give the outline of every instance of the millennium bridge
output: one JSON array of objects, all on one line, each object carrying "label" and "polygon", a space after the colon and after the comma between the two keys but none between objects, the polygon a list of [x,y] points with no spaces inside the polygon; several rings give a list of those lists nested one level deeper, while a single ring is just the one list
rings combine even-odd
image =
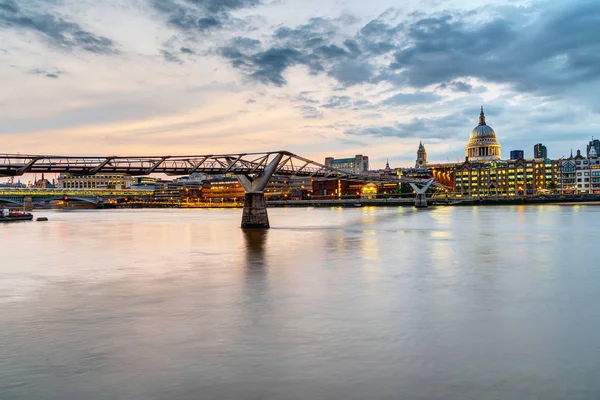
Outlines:
[{"label": "millennium bridge", "polygon": [[[446,188],[433,178],[425,180],[367,174],[353,173],[332,168],[281,149],[281,151],[211,155],[171,156],[102,156],[98,157],[80,156],[27,155],[19,154],[0,154],[0,177],[10,177],[19,176],[29,173],[67,173],[77,175],[94,175],[100,173],[116,173],[140,176],[160,173],[172,176],[190,175],[194,173],[213,175],[234,175],[245,190],[245,195],[241,228],[270,228],[264,194],[264,190],[273,175],[308,177],[329,180],[348,180],[372,182],[376,181],[404,183],[410,184],[416,194],[415,207],[427,207],[426,191],[431,187]],[[81,195],[80,199],[84,201],[92,198]]]},{"label": "millennium bridge", "polygon": [[115,190],[93,189],[61,189],[39,188],[0,188],[0,202],[2,202],[25,206],[30,203],[33,204],[47,203],[53,200],[74,200],[95,205],[103,205],[108,200],[116,200],[141,197],[150,197],[155,193],[151,190]]}]

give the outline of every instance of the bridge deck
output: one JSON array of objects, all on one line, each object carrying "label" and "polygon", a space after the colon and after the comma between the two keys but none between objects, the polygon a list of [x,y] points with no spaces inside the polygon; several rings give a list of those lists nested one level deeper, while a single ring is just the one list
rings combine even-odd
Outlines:
[{"label": "bridge deck", "polygon": [[70,173],[76,175],[91,175],[103,173],[116,173],[140,176],[158,173],[175,176],[197,173],[216,175],[257,175],[264,171],[265,167],[278,155],[282,155],[275,171],[275,175],[290,175],[302,177],[374,181],[414,182],[419,181],[415,179],[352,173],[335,169],[302,157],[287,151],[277,151],[273,152],[227,154],[217,155],[167,156],[81,156],[60,156],[9,154],[0,154],[0,176],[18,176],[28,173]]}]

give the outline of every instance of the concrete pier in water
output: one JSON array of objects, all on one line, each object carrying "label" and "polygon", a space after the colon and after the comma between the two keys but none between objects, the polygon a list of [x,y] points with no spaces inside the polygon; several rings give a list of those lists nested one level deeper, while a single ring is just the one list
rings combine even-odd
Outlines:
[{"label": "concrete pier in water", "polygon": [[241,227],[247,229],[266,229],[270,228],[264,193],[246,193],[245,195],[243,212],[242,216]]}]

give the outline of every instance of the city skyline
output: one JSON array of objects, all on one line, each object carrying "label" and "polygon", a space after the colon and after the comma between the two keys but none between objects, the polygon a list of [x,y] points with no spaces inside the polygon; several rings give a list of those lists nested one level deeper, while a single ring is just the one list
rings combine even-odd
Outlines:
[{"label": "city skyline", "polygon": [[594,1],[556,2],[516,2],[508,6],[498,1],[468,1],[410,2],[374,1],[367,4],[358,0],[329,2],[240,0],[90,1],[0,1],[0,76],[4,89],[0,95],[0,136],[3,140],[3,152],[82,154],[178,154],[285,149],[322,163],[326,156],[368,155],[373,169],[384,167],[387,157],[394,166],[412,165],[421,139],[431,162],[464,160],[464,148],[483,104],[489,125],[494,128],[502,145],[502,159],[508,159],[510,150],[525,150],[525,157],[532,157],[534,144],[546,144],[550,159],[581,149],[600,131],[600,101],[595,94],[600,89],[596,17],[600,14],[600,5]]}]

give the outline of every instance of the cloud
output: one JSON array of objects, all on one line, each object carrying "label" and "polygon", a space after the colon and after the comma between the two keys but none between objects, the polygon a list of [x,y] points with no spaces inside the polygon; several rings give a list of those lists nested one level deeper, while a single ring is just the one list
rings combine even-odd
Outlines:
[{"label": "cloud", "polygon": [[59,16],[51,14],[49,11],[44,11],[42,7],[30,8],[21,8],[17,3],[12,0],[0,0],[0,25],[19,30],[33,32],[43,38],[50,44],[58,48],[68,50],[73,50],[77,49],[93,53],[102,54],[116,54],[118,51],[113,41],[105,37],[96,35],[84,29],[77,23],[68,21]]},{"label": "cloud", "polygon": [[195,53],[192,49],[185,47],[181,47],[180,50],[181,53],[190,54],[195,54]]},{"label": "cloud", "polygon": [[[600,34],[600,5],[597,1],[584,0],[565,3],[535,3],[529,7],[500,7],[491,12],[484,10],[461,13],[445,13],[420,19],[408,24],[404,31],[408,45],[396,52],[390,67],[402,71],[411,87],[422,87],[441,82],[449,82],[465,77],[476,77],[483,81],[510,84],[517,90],[546,94],[562,90],[574,84],[596,81],[600,78],[600,43],[596,39]],[[486,18],[479,18],[485,11],[490,15]]]},{"label": "cloud", "polygon": [[230,45],[234,47],[241,47],[247,49],[256,49],[260,48],[261,42],[260,40],[250,38],[246,37],[241,37],[239,36],[234,38],[230,41]]},{"label": "cloud", "polygon": [[310,91],[303,91],[299,93],[299,95],[293,100],[295,101],[302,102],[310,104],[319,104],[320,102],[319,100],[315,100],[309,97],[308,96],[313,93],[317,93],[316,92]]},{"label": "cloud", "polygon": [[48,71],[41,69],[35,69],[27,71],[28,74],[34,75],[38,75],[53,79],[58,79],[62,73],[64,72],[57,69],[55,69],[52,71]]},{"label": "cloud", "polygon": [[[307,24],[300,25],[295,28],[283,27],[276,29],[271,38],[269,47],[265,50],[259,47],[257,42],[254,48],[250,48],[244,43],[232,41],[217,50],[220,55],[230,60],[233,67],[241,69],[248,78],[277,86],[283,86],[287,82],[284,76],[285,71],[290,67],[298,64],[307,66],[309,73],[314,75],[325,72],[343,86],[349,86],[367,82],[373,77],[374,67],[368,62],[360,59],[361,50],[359,44],[355,40],[349,39],[344,40],[342,44],[332,42],[339,33],[338,21],[324,18],[311,18]],[[273,56],[280,58],[285,55],[285,60],[276,60]],[[276,62],[276,66],[272,66],[272,61]]]},{"label": "cloud", "polygon": [[452,81],[447,83],[445,82],[441,83],[438,87],[440,89],[448,89],[451,91],[456,92],[460,92],[469,93],[473,90],[473,86],[470,84],[460,81]]},{"label": "cloud", "polygon": [[447,139],[464,137],[464,132],[465,126],[469,126],[469,118],[461,114],[453,114],[435,118],[412,118],[409,122],[403,123],[397,123],[389,125],[373,126],[360,126],[347,129],[344,134],[352,136],[396,137],[397,138]]},{"label": "cloud", "polygon": [[192,33],[200,33],[211,30],[224,28],[226,25],[230,25],[236,21],[231,14],[234,11],[259,5],[263,1],[259,0],[184,0],[180,1],[174,0],[150,0],[153,8],[165,16],[167,24],[179,30]]},{"label": "cloud", "polygon": [[411,105],[419,105],[436,102],[442,99],[442,97],[438,95],[428,92],[417,92],[415,93],[399,93],[386,99],[381,102],[381,104],[386,105],[400,105],[404,106]]},{"label": "cloud", "polygon": [[350,97],[348,96],[332,96],[325,101],[327,102],[321,106],[325,108],[336,109],[340,109],[349,108],[352,106],[352,102]]},{"label": "cloud", "polygon": [[479,93],[486,90],[484,86],[474,87],[468,81],[473,78],[480,82],[510,85],[514,91],[534,93],[545,96],[569,92],[574,85],[600,81],[600,43],[595,38],[600,36],[600,3],[592,0],[579,0],[568,3],[537,2],[526,6],[490,6],[464,11],[424,12],[409,14],[399,23],[392,21],[400,14],[395,10],[389,10],[364,25],[353,35],[347,35],[347,26],[339,26],[339,20],[315,17],[295,27],[279,26],[269,39],[252,49],[240,43],[230,43],[227,49],[220,48],[218,53],[231,61],[233,67],[241,70],[248,79],[283,87],[286,83],[285,74],[288,68],[299,64],[306,65],[310,74],[324,74],[335,79],[341,89],[355,85],[387,83],[397,87],[419,89],[435,84],[440,89],[456,93]]},{"label": "cloud", "polygon": [[168,62],[179,64],[183,64],[183,61],[169,51],[163,49],[160,52],[164,60]]},{"label": "cloud", "polygon": [[316,108],[311,106],[298,106],[295,108],[299,109],[303,118],[312,119],[318,119],[323,118],[323,113]]},{"label": "cloud", "polygon": [[340,83],[346,86],[350,86],[361,83],[369,82],[374,75],[375,67],[368,62],[364,61],[352,61],[339,63],[331,67],[328,73],[328,75],[336,79]]},{"label": "cloud", "polygon": [[275,86],[284,86],[287,82],[282,73],[289,67],[300,64],[308,66],[313,73],[322,70],[322,67],[315,58],[291,48],[271,48],[267,50],[250,55],[245,55],[238,49],[233,46],[219,48],[219,53],[224,57],[230,60],[232,67],[239,68],[246,70],[250,79]]}]

